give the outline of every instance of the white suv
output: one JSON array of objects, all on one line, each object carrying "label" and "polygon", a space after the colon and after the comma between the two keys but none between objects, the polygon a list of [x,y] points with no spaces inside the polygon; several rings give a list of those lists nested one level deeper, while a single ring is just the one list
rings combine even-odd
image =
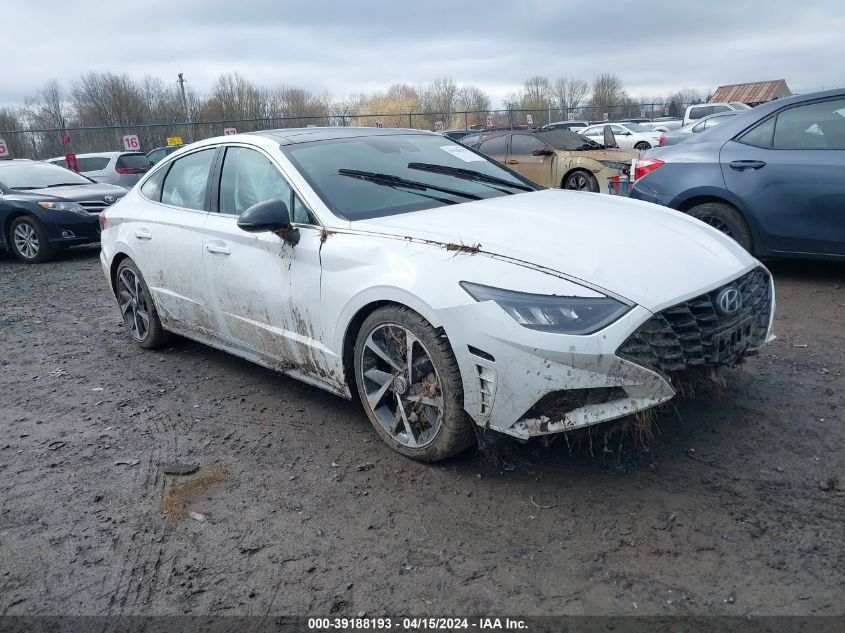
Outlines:
[{"label": "white suv", "polygon": [[686,126],[692,122],[712,114],[723,112],[745,110],[752,109],[748,105],[738,102],[718,102],[716,103],[704,103],[688,106],[684,116],[683,125]]}]

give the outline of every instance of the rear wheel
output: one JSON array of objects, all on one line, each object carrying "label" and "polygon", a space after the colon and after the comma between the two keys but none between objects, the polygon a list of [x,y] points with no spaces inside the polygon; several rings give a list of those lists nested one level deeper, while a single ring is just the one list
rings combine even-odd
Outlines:
[{"label": "rear wheel", "polygon": [[736,241],[749,252],[753,252],[753,245],[751,233],[742,215],[734,208],[726,203],[716,202],[707,202],[693,207],[686,212],[694,217],[724,233]]},{"label": "rear wheel", "polygon": [[651,145],[647,142],[642,141],[634,145],[634,148],[638,150],[643,151],[647,150],[651,148]]},{"label": "rear wheel", "polygon": [[562,184],[562,188],[572,190],[595,192],[599,192],[599,185],[597,180],[594,175],[582,170],[576,170],[566,176]]},{"label": "rear wheel", "polygon": [[42,225],[34,216],[22,216],[14,220],[10,226],[9,239],[13,251],[17,258],[26,263],[40,263],[45,262],[52,258],[55,252],[49,243]]},{"label": "rear wheel", "polygon": [[456,359],[446,338],[440,334],[421,316],[404,307],[388,306],[376,310],[364,321],[357,337],[354,353],[354,368],[358,392],[371,423],[385,442],[398,452],[419,461],[432,462],[455,455],[470,446],[474,440],[472,422],[463,409],[462,383]]},{"label": "rear wheel", "polygon": [[169,337],[162,327],[152,296],[137,267],[131,259],[124,259],[118,266],[116,277],[116,295],[122,318],[133,339],[143,348],[152,349],[165,343]]}]

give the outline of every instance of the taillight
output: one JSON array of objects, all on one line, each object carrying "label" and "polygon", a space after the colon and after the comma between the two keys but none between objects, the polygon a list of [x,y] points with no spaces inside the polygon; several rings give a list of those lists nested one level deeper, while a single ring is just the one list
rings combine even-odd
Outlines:
[{"label": "taillight", "polygon": [[125,175],[130,173],[128,168],[121,167],[117,167],[115,171],[119,174]]},{"label": "taillight", "polygon": [[98,218],[100,232],[103,232],[105,228],[106,222],[105,212],[101,212]]},{"label": "taillight", "polygon": [[664,161],[653,158],[638,159],[635,165],[635,172],[634,179],[638,180],[647,174],[656,169],[664,164]]},{"label": "taillight", "polygon": [[665,134],[661,134],[658,140],[658,144],[662,146],[665,142],[666,138]]}]

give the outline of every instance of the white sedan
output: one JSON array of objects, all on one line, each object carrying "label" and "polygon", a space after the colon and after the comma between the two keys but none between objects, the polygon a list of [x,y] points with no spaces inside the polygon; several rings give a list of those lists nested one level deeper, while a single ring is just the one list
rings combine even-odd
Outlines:
[{"label": "white sedan", "polygon": [[629,149],[646,150],[659,145],[659,139],[661,135],[661,131],[648,128],[637,123],[604,123],[593,125],[578,132],[590,139],[604,145],[604,127],[609,126],[613,133],[619,148]]},{"label": "white sedan", "polygon": [[406,130],[311,127],[213,138],[186,147],[163,160],[101,218],[103,270],[129,332],[144,349],[160,346],[171,332],[214,346],[345,397],[359,396],[376,431],[392,448],[412,458],[431,462],[454,454],[472,444],[479,426],[523,439],[580,428],[653,407],[675,396],[674,380],[692,371],[735,364],[769,340],[775,294],[768,271],[734,241],[700,221],[656,205],[594,194],[541,188],[480,154],[436,134]]}]

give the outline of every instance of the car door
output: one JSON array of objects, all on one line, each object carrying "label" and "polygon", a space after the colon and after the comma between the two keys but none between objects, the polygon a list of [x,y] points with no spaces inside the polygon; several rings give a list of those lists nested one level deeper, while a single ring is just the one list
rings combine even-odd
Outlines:
[{"label": "car door", "polygon": [[[257,148],[233,144],[227,147],[218,167],[212,194],[217,212],[211,214],[205,227],[203,248],[204,274],[212,306],[223,336],[239,354],[317,384],[328,382],[322,370],[327,349],[321,342],[322,332],[320,305],[320,252],[322,231],[270,155]],[[292,245],[273,233],[248,233],[236,226],[239,215],[250,206],[271,199],[284,201],[299,232],[299,244]]]},{"label": "car door", "polygon": [[[559,187],[561,182],[556,182],[554,177],[555,169],[556,152],[541,139],[534,134],[526,133],[513,133],[511,139],[506,164],[523,176],[539,184],[549,187]],[[546,153],[534,155],[534,151]]]},{"label": "car door", "polygon": [[618,147],[626,149],[632,149],[637,139],[635,137],[631,132],[622,126],[610,124],[610,126],[616,140]]},{"label": "car door", "polygon": [[139,193],[146,203],[126,221],[126,239],[132,250],[132,256],[141,271],[154,298],[161,319],[167,328],[178,331],[214,335],[217,329],[209,309],[202,268],[203,227],[208,213],[208,197],[211,169],[216,156],[217,148],[204,148],[186,155],[159,169],[142,186]]},{"label": "car door", "polygon": [[845,99],[837,98],[796,105],[779,111],[739,137],[726,143],[720,152],[720,161],[727,188],[743,201],[759,228],[764,246],[772,250],[783,252],[845,255]]}]

